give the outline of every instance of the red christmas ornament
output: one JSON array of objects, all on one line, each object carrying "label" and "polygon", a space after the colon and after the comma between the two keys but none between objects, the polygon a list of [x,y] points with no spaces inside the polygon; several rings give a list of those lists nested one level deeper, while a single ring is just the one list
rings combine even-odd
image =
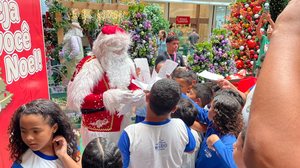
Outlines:
[{"label": "red christmas ornament", "polygon": [[251,49],[255,48],[256,46],[256,42],[253,40],[248,40],[247,43],[248,47]]},{"label": "red christmas ornament", "polygon": [[253,8],[253,12],[256,14],[260,12],[262,8],[262,7],[258,5]]},{"label": "red christmas ornament", "polygon": [[244,66],[244,64],[242,60],[238,60],[234,63],[236,63],[236,67],[239,69],[242,69]]},{"label": "red christmas ornament", "polygon": [[244,55],[246,53],[244,51],[240,51],[240,55]]},{"label": "red christmas ornament", "polygon": [[255,54],[255,51],[254,50],[250,50],[250,54],[253,54],[251,55]]},{"label": "red christmas ornament", "polygon": [[253,58],[256,60],[258,59],[258,55],[256,53]]},{"label": "red christmas ornament", "polygon": [[249,33],[253,32],[252,31],[252,27],[249,27],[248,30]]}]

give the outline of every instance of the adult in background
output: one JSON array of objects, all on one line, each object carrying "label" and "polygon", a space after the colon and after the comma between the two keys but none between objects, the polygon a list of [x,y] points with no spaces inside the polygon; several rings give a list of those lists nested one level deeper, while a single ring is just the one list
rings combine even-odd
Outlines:
[{"label": "adult in background", "polygon": [[61,62],[63,65],[64,63],[67,69],[67,79],[70,80],[76,68],[77,63],[82,59],[84,55],[83,51],[82,40],[83,35],[82,30],[83,30],[78,22],[73,22],[71,25],[71,27],[65,35],[64,34],[63,47],[62,52],[60,52]]},{"label": "adult in background", "polygon": [[166,40],[167,47],[167,51],[158,56],[155,62],[155,66],[156,65],[163,60],[165,60],[169,59],[178,63],[179,66],[185,66],[185,64],[183,58],[181,54],[177,52],[179,47],[179,40],[177,36],[175,35],[170,35],[172,36],[168,36]]},{"label": "adult in background", "polygon": [[[143,98],[144,92],[130,82],[133,79],[135,74],[135,68],[133,62],[127,52],[131,42],[130,35],[120,28],[116,26],[107,25],[103,27],[101,32],[94,42],[92,51],[95,56],[90,56],[84,57],[76,67],[76,72],[68,85],[67,96],[67,107],[72,110],[77,111],[81,111],[82,115],[82,120],[81,133],[84,146],[93,139],[97,137],[102,137],[107,138],[108,141],[117,142],[122,128],[126,126],[131,122],[130,117],[131,107],[136,103],[142,103],[144,102]],[[123,114],[127,113],[129,115],[119,115],[120,111]]]},{"label": "adult in background", "polygon": [[197,32],[196,33],[196,29],[193,29],[192,34],[191,32],[188,38],[189,42],[190,42],[191,46],[195,46],[196,43],[198,43],[200,37],[199,36]]},{"label": "adult in background", "polygon": [[160,30],[158,35],[159,35],[158,39],[157,40],[157,45],[158,55],[160,55],[167,51],[166,42],[166,38],[167,36],[165,30]]},{"label": "adult in background", "polygon": [[273,33],[268,51],[265,59],[264,64],[259,76],[251,107],[251,112],[246,136],[244,154],[244,160],[247,167],[271,168],[278,167],[298,168],[300,164],[300,140],[300,134],[299,130],[300,124],[299,120],[300,116],[299,110],[300,106],[299,102],[300,98],[299,87],[300,89],[300,65],[300,56],[299,58],[300,49],[299,45],[300,41],[300,20],[299,18],[300,12],[299,8],[300,4],[300,0],[291,0],[288,5],[276,20],[276,25]]}]

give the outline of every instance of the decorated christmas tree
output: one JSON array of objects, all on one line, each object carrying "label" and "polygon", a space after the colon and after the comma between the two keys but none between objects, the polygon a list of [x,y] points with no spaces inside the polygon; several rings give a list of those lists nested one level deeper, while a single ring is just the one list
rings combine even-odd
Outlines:
[{"label": "decorated christmas tree", "polygon": [[227,37],[227,31],[224,29],[214,29],[209,41],[201,43],[196,45],[196,51],[193,57],[189,58],[189,62],[192,68],[195,72],[201,72],[205,70],[225,76],[227,76],[235,73],[236,71],[233,55],[230,49],[229,41]]},{"label": "decorated christmas tree", "polygon": [[288,4],[289,0],[271,0],[270,3],[270,11],[273,22],[274,20],[275,22],[278,16],[283,10],[286,6]]},{"label": "decorated christmas tree", "polygon": [[122,23],[126,30],[132,34],[132,42],[133,42],[130,49],[129,50],[130,56],[133,58],[148,58],[149,62],[153,58],[154,52],[152,33],[151,28],[152,30],[152,25],[151,21],[147,19],[147,16],[144,10],[146,5],[142,4],[136,4],[131,6],[130,5],[128,12],[127,20]]},{"label": "decorated christmas tree", "polygon": [[9,93],[11,92],[6,91],[6,85],[4,81],[3,81],[1,77],[0,78],[0,113],[1,111],[1,110],[5,108],[11,101],[13,94]]},{"label": "decorated christmas tree", "polygon": [[231,43],[232,49],[234,55],[236,66],[239,70],[243,69],[247,70],[247,74],[251,74],[253,69],[253,62],[258,59],[259,49],[260,45],[259,40],[256,36],[256,28],[262,13],[266,11],[265,9],[268,9],[269,3],[264,0],[237,0],[237,2],[231,5],[230,10],[231,8],[231,13],[228,18],[228,22],[226,28],[231,31],[229,38]]},{"label": "decorated christmas tree", "polygon": [[158,35],[159,31],[162,30],[168,31],[170,24],[168,20],[164,18],[163,14],[161,10],[161,7],[157,4],[150,4],[145,7],[145,11],[147,15],[148,20],[150,20],[152,24],[152,32],[156,35]]}]

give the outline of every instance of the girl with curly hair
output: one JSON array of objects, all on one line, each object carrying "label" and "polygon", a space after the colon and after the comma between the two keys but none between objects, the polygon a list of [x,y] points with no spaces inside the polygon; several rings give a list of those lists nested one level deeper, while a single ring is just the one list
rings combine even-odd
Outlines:
[{"label": "girl with curly hair", "polygon": [[13,168],[18,167],[18,168],[23,167],[25,168],[30,167],[42,167],[55,168],[60,167],[71,168],[81,167],[80,159],[80,155],[77,149],[76,137],[66,116],[58,105],[49,100],[39,99],[33,101],[18,108],[14,114],[9,127],[10,138],[9,139],[10,142],[9,147],[12,161],[14,161]]},{"label": "girl with curly hair", "polygon": [[[200,120],[207,121],[208,125],[205,137],[202,142],[196,163],[196,168],[203,168],[207,167],[212,168],[235,168],[237,167],[234,161],[233,156],[233,144],[236,142],[237,138],[243,127],[242,113],[241,112],[244,102],[240,102],[240,100],[243,100],[238,93],[236,94],[229,94],[226,92],[221,92],[216,94],[211,104],[211,108],[209,109],[208,113],[201,111],[198,116]],[[231,90],[232,93],[236,91]]]}]

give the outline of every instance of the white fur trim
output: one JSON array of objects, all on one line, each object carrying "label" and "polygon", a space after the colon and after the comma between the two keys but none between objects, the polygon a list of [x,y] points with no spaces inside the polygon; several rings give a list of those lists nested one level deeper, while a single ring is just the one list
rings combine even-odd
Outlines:
[{"label": "white fur trim", "polygon": [[121,52],[117,54],[119,54],[126,53],[128,50],[131,43],[131,35],[127,33],[116,32],[116,33],[117,34],[107,35],[100,33],[95,41],[94,40],[92,52],[98,57],[98,59],[103,56],[107,56],[106,52],[119,51]]},{"label": "white fur trim", "polygon": [[73,81],[74,82],[69,82],[67,90],[67,108],[72,109],[70,110],[80,111],[81,105],[84,101],[84,98],[90,94],[91,94],[94,87],[101,80],[103,75],[103,71],[97,59],[94,59],[89,62],[84,63],[83,67],[75,77]]},{"label": "white fur trim", "polygon": [[116,111],[117,110],[116,105],[117,105],[115,101],[117,101],[114,98],[113,94],[112,94],[108,91],[107,91],[103,93],[103,103],[106,109],[113,115]]}]

